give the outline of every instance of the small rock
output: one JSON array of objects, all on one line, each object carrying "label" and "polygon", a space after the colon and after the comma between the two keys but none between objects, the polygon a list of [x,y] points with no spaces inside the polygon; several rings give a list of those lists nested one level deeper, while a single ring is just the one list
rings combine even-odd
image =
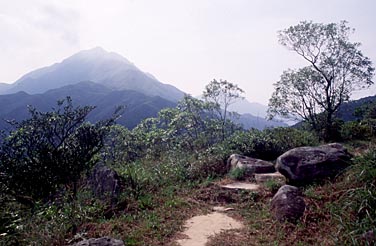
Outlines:
[{"label": "small rock", "polygon": [[250,170],[251,173],[271,173],[275,172],[275,168],[273,164],[269,162],[262,160],[249,157],[236,154],[232,154],[229,158],[227,162],[227,164],[231,169],[240,168],[245,168],[246,170]]},{"label": "small rock", "polygon": [[306,183],[327,178],[335,177],[350,164],[351,155],[347,151],[341,144],[335,143],[324,145],[317,147],[301,147],[292,149],[286,152],[277,159],[276,167],[278,171],[286,177],[290,183]]},{"label": "small rock", "polygon": [[239,182],[236,182],[228,184],[224,185],[221,185],[222,188],[233,189],[241,189],[245,190],[258,191],[260,188],[261,187],[257,184],[251,183]]},{"label": "small rock", "polygon": [[214,211],[221,212],[225,212],[230,211],[235,209],[233,208],[228,207],[228,208],[220,206],[216,206],[215,208],[214,206],[212,210]]},{"label": "small rock", "polygon": [[255,177],[256,183],[261,184],[272,180],[279,184],[285,184],[286,182],[286,178],[281,173],[277,172],[273,173],[257,174],[255,174]]},{"label": "small rock", "polygon": [[306,207],[304,200],[298,188],[293,186],[288,185],[284,185],[277,192],[272,199],[271,204],[271,210],[275,218],[280,222],[287,221],[294,223],[303,215]]},{"label": "small rock", "polygon": [[93,169],[92,173],[89,178],[89,184],[93,192],[96,197],[104,200],[109,199],[113,202],[115,202],[120,194],[121,190],[121,180],[118,174],[113,170],[108,167],[102,163],[98,163]]},{"label": "small rock", "polygon": [[124,246],[124,242],[120,240],[115,239],[108,237],[104,237],[100,238],[93,238],[81,241],[75,244],[75,246]]}]

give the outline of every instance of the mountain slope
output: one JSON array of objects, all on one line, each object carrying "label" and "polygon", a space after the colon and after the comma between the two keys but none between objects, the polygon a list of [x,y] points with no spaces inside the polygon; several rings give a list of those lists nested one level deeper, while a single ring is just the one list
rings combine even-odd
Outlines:
[{"label": "mountain slope", "polygon": [[3,94],[4,93],[11,88],[11,85],[6,83],[0,83],[0,94]]},{"label": "mountain slope", "polygon": [[66,85],[73,84],[83,81],[92,81],[106,86],[112,89],[121,90],[133,90],[151,96],[159,96],[171,101],[176,101],[182,98],[185,93],[170,85],[164,84],[160,82],[152,76],[143,72],[125,58],[113,52],[108,52],[98,47],[93,49],[81,51],[65,59],[61,63],[56,63],[50,66],[38,69],[22,76],[19,80],[12,84],[11,88],[8,89],[4,92],[8,94],[24,91],[30,94],[43,93],[51,89],[59,88]]},{"label": "mountain slope", "polygon": [[364,105],[366,105],[376,101],[376,96],[371,96],[363,98],[356,100],[355,100],[348,102],[342,104],[336,114],[336,116],[346,122],[347,121],[352,121],[357,120],[361,118],[356,116],[355,113],[356,110]]},{"label": "mountain slope", "polygon": [[237,119],[233,119],[235,122],[240,124],[246,129],[256,128],[257,129],[262,130],[266,128],[279,127],[285,127],[289,126],[286,123],[278,121],[272,120],[267,120],[264,118],[255,116],[251,114],[243,114]]},{"label": "mountain slope", "polygon": [[244,100],[239,100],[229,106],[229,110],[232,111],[238,112],[240,114],[252,114],[253,116],[257,116],[263,118],[265,118],[267,114],[267,111],[268,107],[262,104],[254,102],[250,102],[246,99],[242,99]]},{"label": "mountain slope", "polygon": [[135,127],[144,118],[156,116],[161,109],[168,107],[176,107],[175,103],[157,96],[147,96],[139,92],[128,90],[124,90],[114,91],[102,85],[91,82],[81,82],[74,85],[68,85],[61,88],[50,90],[42,94],[31,95],[24,92],[19,92],[14,94],[4,95],[0,95],[0,104],[8,107],[0,107],[0,119],[5,119],[0,121],[0,129],[6,129],[10,126],[3,120],[10,120],[14,119],[18,121],[29,117],[27,105],[32,105],[40,111],[49,111],[56,106],[56,100],[63,99],[69,95],[73,100],[74,105],[89,105],[97,107],[88,115],[88,121],[95,122],[110,117],[117,106],[124,105],[126,106],[124,114],[117,122],[129,128]]}]

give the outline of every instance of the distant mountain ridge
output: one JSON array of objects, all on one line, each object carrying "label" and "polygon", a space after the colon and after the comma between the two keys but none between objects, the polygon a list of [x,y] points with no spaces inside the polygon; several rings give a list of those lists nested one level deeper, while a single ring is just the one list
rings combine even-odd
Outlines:
[{"label": "distant mountain ridge", "polygon": [[184,96],[184,92],[171,85],[161,83],[155,77],[145,73],[140,70],[132,63],[125,58],[118,54],[113,52],[108,52],[99,47],[93,49],[81,51],[65,59],[61,63],[56,63],[50,66],[41,68],[26,74],[19,79],[3,92],[7,94],[15,93],[20,91],[24,91],[30,94],[43,93],[51,89],[55,89],[64,86],[84,81],[90,81],[101,84],[115,90],[134,90],[149,96],[159,96],[168,100],[176,102]]},{"label": "distant mountain ridge", "polygon": [[255,102],[250,102],[246,99],[242,99],[244,100],[239,100],[229,106],[229,110],[232,111],[238,112],[240,114],[251,114],[251,115],[263,118],[266,118],[267,114],[267,109],[269,108],[265,105]]},{"label": "distant mountain ridge", "polygon": [[272,120],[268,120],[264,118],[255,116],[251,114],[241,114],[239,118],[237,119],[233,119],[233,121],[242,125],[244,129],[248,129],[255,128],[261,130],[268,128],[277,127],[285,127],[289,126],[286,123],[278,121]]},{"label": "distant mountain ridge", "polygon": [[359,120],[362,118],[360,116],[356,116],[355,111],[364,105],[371,103],[376,101],[376,96],[370,96],[368,97],[362,98],[357,100],[353,100],[342,104],[336,114],[336,116],[346,122],[349,121],[354,121]]},{"label": "distant mountain ridge", "polygon": [[9,128],[9,124],[3,120],[15,120],[19,121],[29,117],[27,105],[31,105],[41,111],[49,111],[56,106],[57,100],[64,99],[68,95],[72,98],[74,105],[89,105],[97,107],[87,116],[89,121],[94,122],[111,117],[117,106],[125,105],[126,107],[124,114],[117,122],[129,128],[133,128],[143,119],[150,117],[155,117],[160,110],[164,108],[175,107],[175,103],[167,100],[158,96],[151,97],[135,91],[127,90],[112,90],[102,85],[91,82],[81,82],[73,85],[69,85],[56,89],[50,90],[42,94],[36,94],[32,95],[25,92],[21,92],[5,95],[0,95],[0,104],[8,107],[0,107],[0,129],[4,129]]}]

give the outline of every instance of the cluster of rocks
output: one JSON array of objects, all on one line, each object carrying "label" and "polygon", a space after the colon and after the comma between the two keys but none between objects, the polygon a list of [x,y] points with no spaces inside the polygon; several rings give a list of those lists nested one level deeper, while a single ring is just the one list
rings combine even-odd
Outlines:
[{"label": "cluster of rocks", "polygon": [[[245,174],[254,179],[256,183],[261,184],[272,180],[282,185],[271,200],[271,211],[274,217],[279,221],[287,221],[295,223],[303,216],[306,206],[303,196],[299,188],[289,184],[299,185],[334,177],[348,167],[352,156],[347,151],[341,144],[334,143],[315,147],[301,147],[292,149],[278,157],[276,164],[262,160],[235,154],[231,155],[227,163],[230,169],[245,169]],[[92,188],[94,195],[102,199],[115,201],[121,191],[121,181],[117,173],[104,165],[100,163],[95,167],[89,180],[89,184]],[[75,244],[77,246],[120,246],[125,245],[123,241],[107,237],[84,240]]]},{"label": "cluster of rocks", "polygon": [[[239,168],[243,168],[247,171],[245,173],[251,175],[255,179],[257,183],[263,183],[272,180],[282,185],[282,186],[274,196],[271,202],[271,210],[275,218],[280,221],[286,221],[295,222],[303,215],[306,206],[302,194],[297,186],[307,184],[336,176],[349,166],[352,157],[342,145],[337,143],[333,143],[316,147],[301,147],[292,149],[279,156],[275,165],[269,162],[235,154],[231,155],[228,160],[228,164],[231,169]],[[286,182],[290,185],[283,185]]]}]

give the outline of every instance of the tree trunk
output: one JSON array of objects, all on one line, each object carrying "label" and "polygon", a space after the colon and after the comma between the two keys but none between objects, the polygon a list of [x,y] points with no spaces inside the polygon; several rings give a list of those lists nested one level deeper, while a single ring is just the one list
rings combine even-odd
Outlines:
[{"label": "tree trunk", "polygon": [[327,142],[331,141],[333,138],[333,112],[327,112],[326,122],[325,127],[324,137],[324,141]]}]

